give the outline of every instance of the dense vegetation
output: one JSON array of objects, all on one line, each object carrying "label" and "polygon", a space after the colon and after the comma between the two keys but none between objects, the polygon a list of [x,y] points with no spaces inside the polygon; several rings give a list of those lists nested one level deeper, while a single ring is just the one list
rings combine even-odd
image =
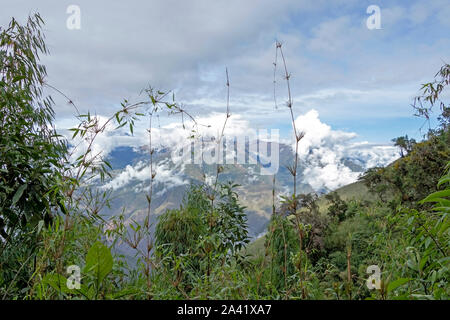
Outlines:
[{"label": "dense vegetation", "polygon": [[[179,209],[166,211],[155,221],[151,209],[153,180],[157,173],[152,167],[151,119],[160,109],[191,117],[173,100],[167,100],[167,94],[150,88],[143,91],[145,100],[132,104],[125,100],[121,109],[104,122],[89,114],[77,114],[81,124],[73,130],[73,138],[82,137],[89,145],[74,161],[72,146],[53,129],[53,100],[44,94],[46,83],[46,68],[39,64],[39,55],[47,53],[41,30],[42,20],[35,14],[24,26],[13,20],[6,29],[0,29],[0,295],[3,299],[450,299],[449,277],[450,147],[449,122],[450,106],[441,101],[442,92],[450,82],[450,65],[444,65],[433,82],[423,85],[423,95],[417,98],[415,104],[418,115],[430,119],[433,107],[439,109],[439,126],[429,130],[423,141],[417,142],[405,136],[394,139],[402,156],[388,167],[370,169],[357,184],[368,186],[367,194],[342,197],[340,190],[320,197],[314,194],[296,194],[297,154],[290,170],[294,178],[294,193],[279,205],[274,202],[273,213],[266,235],[253,243],[249,243],[245,213],[234,184],[218,181],[223,167],[217,166],[215,183],[191,185]],[[128,223],[122,214],[105,222],[100,213],[109,204],[107,192],[100,192],[88,183],[94,179],[104,179],[109,173],[109,164],[91,150],[92,141],[110,124],[133,131],[134,121],[143,116],[150,117],[149,152],[151,171],[147,217]],[[124,244],[136,252],[137,264],[131,263],[115,248]],[[374,265],[381,271],[378,283],[376,274],[368,273],[368,267]],[[79,266],[81,285],[77,286],[73,266]],[[366,281],[372,275],[378,288],[370,290]],[[303,136],[293,125],[298,145]],[[228,103],[224,126],[230,115]],[[284,62],[281,45],[276,43]],[[292,100],[287,103],[292,115]]]}]

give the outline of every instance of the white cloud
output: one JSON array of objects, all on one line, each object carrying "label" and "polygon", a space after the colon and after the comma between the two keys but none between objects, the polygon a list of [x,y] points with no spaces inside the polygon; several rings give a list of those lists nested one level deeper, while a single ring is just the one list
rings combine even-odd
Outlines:
[{"label": "white cloud", "polygon": [[[339,187],[356,181],[359,175],[365,170],[371,167],[379,165],[385,165],[398,158],[398,153],[397,149],[391,146],[387,146],[373,145],[366,142],[351,142],[357,135],[355,133],[333,130],[329,125],[322,123],[316,110],[311,110],[305,114],[298,116],[295,121],[297,128],[306,134],[299,144],[299,152],[300,166],[304,167],[303,175],[302,179],[311,185],[313,189],[318,190],[325,188],[333,190]],[[344,160],[349,160],[362,167],[363,171],[355,171],[345,165]]]},{"label": "white cloud", "polygon": [[305,156],[312,151],[317,150],[325,146],[338,146],[356,137],[356,133],[349,133],[341,131],[333,131],[330,126],[321,122],[319,118],[319,113],[314,109],[307,112],[306,114],[298,116],[295,122],[297,129],[304,132],[306,134],[299,144],[299,156]]},{"label": "white cloud", "polygon": [[[158,128],[153,128],[152,132],[153,147],[157,149],[160,147],[169,148],[172,150],[170,159],[165,159],[154,165],[154,170],[156,173],[154,183],[163,185],[164,189],[160,193],[164,193],[166,189],[181,185],[188,184],[188,181],[182,178],[186,162],[177,157],[177,151],[180,151],[185,145],[191,141],[188,137],[192,134],[191,130],[194,124],[192,121],[186,120],[184,129],[182,122],[174,122]],[[133,166],[127,165],[125,169],[114,177],[114,178],[102,187],[105,188],[120,189],[133,181],[144,182],[149,181],[150,177],[150,163],[141,161]],[[105,135],[99,135],[99,139],[95,141],[93,149],[103,150],[103,156],[106,156],[113,148],[122,145],[123,141],[130,145],[145,145],[149,136],[127,137],[129,136],[112,136],[108,130]],[[200,124],[211,124],[211,127],[201,126],[196,127],[198,130],[197,134],[204,137],[217,137],[220,132],[224,122],[225,118],[224,114],[215,113],[206,117],[201,117],[195,120]],[[233,115],[228,119],[224,134],[233,137],[247,134],[250,129],[250,123],[242,118],[238,115]],[[144,183],[138,183],[136,187],[143,189],[149,187]],[[130,139],[135,139],[132,143]]]},{"label": "white cloud", "polygon": [[[398,157],[398,152],[396,148],[390,145],[377,145],[366,142],[358,142],[352,141],[357,137],[356,133],[334,130],[328,125],[322,122],[317,111],[313,109],[297,117],[296,124],[298,130],[304,131],[305,135],[299,145],[300,168],[304,170],[302,179],[316,190],[327,189],[334,189],[355,181],[364,170],[374,166],[386,165]],[[173,152],[171,158],[157,164],[155,182],[164,186],[163,193],[168,188],[189,183],[183,177],[185,162],[176,157],[177,152]],[[173,150],[180,150],[186,143],[186,136],[191,133],[189,129],[191,124],[185,123],[186,127],[184,130],[181,123],[176,122],[154,129],[154,144],[169,147]],[[147,185],[144,182],[149,180],[150,174],[148,163],[140,162],[134,166],[128,166],[104,187],[118,189],[136,180],[138,181],[137,188],[143,188]],[[232,136],[247,135],[252,129],[251,123],[237,114],[228,119],[225,135]],[[211,128],[199,126],[199,133],[206,137],[217,136],[225,118],[223,114],[214,114],[209,116],[198,119],[199,123],[214,124]],[[348,167],[346,161],[351,161],[355,167],[360,166],[363,170]],[[107,137],[114,140],[114,137]],[[114,142],[107,142],[108,145]]]},{"label": "white cloud", "polygon": [[[136,192],[144,190],[149,187],[144,183],[150,181],[150,163],[141,161],[133,166],[129,165],[109,182],[105,184],[102,188],[107,189],[119,189],[133,182],[138,182],[135,190]],[[189,182],[181,177],[181,172],[172,166],[168,158],[156,164],[155,163],[153,169],[156,173],[154,180],[155,185],[159,184],[163,186],[162,194],[167,189],[182,185],[188,184]]]},{"label": "white cloud", "polygon": [[[313,109],[295,118],[295,122],[298,130],[306,133],[299,145],[299,153],[300,165],[303,170],[303,179],[316,190],[324,188],[333,189],[355,181],[362,171],[374,166],[386,165],[398,157],[398,152],[395,147],[388,145],[377,145],[366,142],[358,142],[352,141],[357,137],[357,133],[335,130],[320,120],[318,111]],[[153,129],[153,148],[167,147],[172,150],[171,158],[155,164],[156,173],[155,182],[164,186],[163,192],[168,188],[189,183],[182,178],[185,162],[178,153],[189,141],[188,136],[192,134],[193,122],[185,121],[185,127],[178,121]],[[145,133],[132,137],[119,132],[114,132],[111,124],[104,134],[99,135],[92,147],[93,153],[102,152],[103,157],[116,147],[125,145],[138,147],[146,144],[148,137]],[[107,188],[118,189],[125,186],[133,181],[138,181],[137,188],[144,188],[150,176],[150,168],[147,162],[140,162],[133,166],[128,166],[103,187]],[[211,127],[197,126],[198,134],[206,139],[218,136],[225,120],[224,114],[214,113],[197,119],[198,123],[211,125]],[[225,131],[225,137],[247,136],[255,131],[250,122],[237,114],[229,117]],[[353,162],[354,164],[363,168],[360,172],[346,166],[345,160]],[[82,141],[76,156],[88,146],[86,141]],[[104,123],[107,118],[100,117],[100,122]]]}]

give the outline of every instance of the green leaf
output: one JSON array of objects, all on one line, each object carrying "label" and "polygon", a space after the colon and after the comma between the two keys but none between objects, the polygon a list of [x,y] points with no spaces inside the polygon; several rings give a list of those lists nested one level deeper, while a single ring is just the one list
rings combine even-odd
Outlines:
[{"label": "green leaf", "polygon": [[38,223],[37,232],[38,235],[41,231],[44,225],[44,220],[40,220]]},{"label": "green leaf", "polygon": [[97,241],[89,250],[86,257],[86,261],[85,272],[93,272],[97,279],[97,283],[101,283],[107,275],[111,272],[113,265],[113,259],[109,248],[99,241]]},{"label": "green leaf", "polygon": [[106,166],[108,166],[111,170],[112,168],[112,167],[109,161],[105,160],[102,162],[104,162]]},{"label": "green leaf", "polygon": [[[423,268],[427,262],[429,257],[430,256],[424,256],[420,261],[419,266],[419,270],[423,270]],[[431,239],[429,237],[427,240],[430,240],[431,243]],[[426,243],[426,247],[428,247],[429,243],[428,246]]]},{"label": "green leaf", "polygon": [[27,184],[25,184],[20,186],[14,195],[12,201],[12,205],[15,205],[21,197],[22,196],[24,191],[27,187]]},{"label": "green leaf", "polygon": [[445,183],[450,183],[450,176],[445,176],[443,177],[439,180],[437,187],[438,185],[438,187]]},{"label": "green leaf", "polygon": [[412,280],[411,278],[400,278],[394,281],[389,283],[387,289],[388,292],[391,292],[399,287]]},{"label": "green leaf", "polygon": [[13,82],[17,82],[26,78],[26,76],[24,75],[19,75],[21,76],[17,76],[13,78]]},{"label": "green leaf", "polygon": [[63,276],[59,274],[46,274],[44,277],[43,282],[50,286],[55,290],[58,292],[65,293],[69,293],[70,291],[67,286],[67,279]]},{"label": "green leaf", "polygon": [[420,203],[429,202],[436,202],[440,200],[440,198],[450,196],[450,189],[446,189],[441,191],[435,192],[431,194],[421,201],[420,202]]},{"label": "green leaf", "polygon": [[123,122],[123,123],[116,127],[115,130],[119,129],[120,128],[125,126],[127,122]]}]

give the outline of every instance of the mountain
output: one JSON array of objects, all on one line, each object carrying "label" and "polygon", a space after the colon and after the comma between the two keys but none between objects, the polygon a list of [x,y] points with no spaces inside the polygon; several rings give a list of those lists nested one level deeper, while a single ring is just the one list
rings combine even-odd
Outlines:
[{"label": "mountain", "polygon": [[[116,215],[124,212],[125,218],[142,221],[147,213],[147,205],[146,194],[149,188],[150,174],[148,147],[144,146],[139,148],[125,147],[119,147],[110,152],[107,159],[113,165],[112,178],[97,187],[111,190],[111,209],[107,209],[102,213],[107,216]],[[224,170],[219,177],[220,181],[233,181],[241,186],[237,189],[242,204],[246,207],[245,211],[248,219],[249,236],[254,239],[264,233],[272,211],[272,198],[273,175],[261,175],[261,169],[268,165],[262,165],[260,155],[254,153],[255,147],[247,144],[245,150],[245,164],[223,164]],[[203,171],[207,182],[212,180],[215,174],[216,165],[181,163],[176,157],[173,149],[161,146],[156,148],[153,157],[153,163],[156,173],[153,186],[152,211],[155,217],[154,222],[165,210],[179,207],[187,187],[192,183],[203,183]],[[294,154],[291,147],[286,144],[280,143],[272,147],[279,149],[279,169],[275,176],[275,189],[278,203],[280,195],[286,195],[292,192],[292,177],[287,167],[294,161]],[[297,193],[304,193],[315,192],[319,194],[327,193],[331,190],[324,186],[317,188],[306,182],[305,172],[310,173],[312,168],[316,171],[318,165],[307,157],[302,157],[299,161],[297,184]],[[366,164],[374,159],[351,156],[338,159],[338,166],[356,177],[366,169]],[[269,149],[273,146],[269,141],[267,145]],[[258,162],[251,165],[251,160]]]}]

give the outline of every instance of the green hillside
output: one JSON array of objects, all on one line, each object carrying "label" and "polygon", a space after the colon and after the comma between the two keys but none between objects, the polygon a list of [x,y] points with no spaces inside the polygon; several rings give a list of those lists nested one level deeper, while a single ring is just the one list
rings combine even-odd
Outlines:
[{"label": "green hillside", "polygon": [[[372,201],[376,200],[376,196],[368,190],[367,186],[361,181],[359,181],[343,186],[334,191],[345,201],[353,200],[360,201]],[[244,254],[246,254],[256,258],[260,257],[264,255],[265,249],[264,244],[266,240],[265,235],[264,235],[249,243],[244,250]],[[326,214],[326,211],[329,206],[329,201],[326,200],[323,194],[318,200],[319,209],[321,214]]]}]

